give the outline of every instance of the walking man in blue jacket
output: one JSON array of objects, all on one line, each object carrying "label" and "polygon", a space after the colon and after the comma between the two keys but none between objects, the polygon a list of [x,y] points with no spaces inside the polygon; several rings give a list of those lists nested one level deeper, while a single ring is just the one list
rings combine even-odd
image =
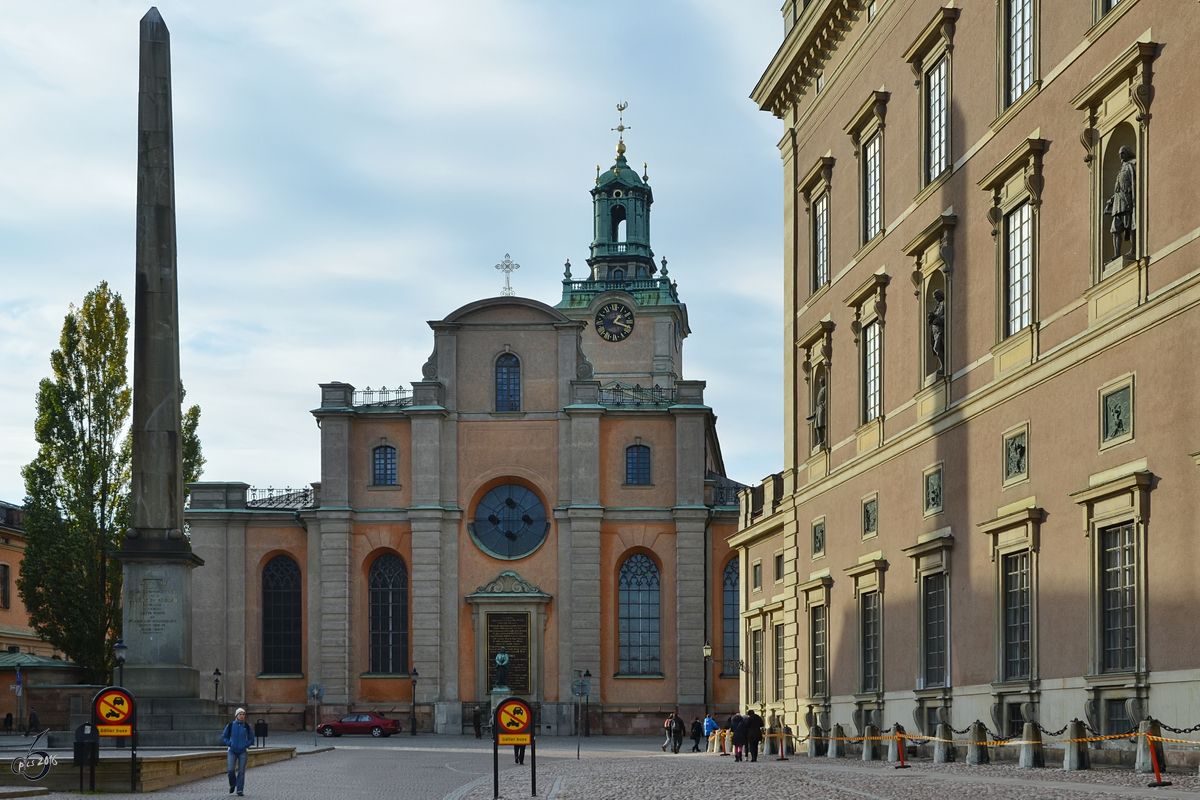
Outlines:
[{"label": "walking man in blue jacket", "polygon": [[246,712],[244,708],[237,708],[234,720],[227,725],[223,732],[223,744],[228,748],[227,767],[230,795],[236,790],[238,796],[243,796],[245,771],[247,762],[247,751],[255,742],[253,729],[246,721]]}]

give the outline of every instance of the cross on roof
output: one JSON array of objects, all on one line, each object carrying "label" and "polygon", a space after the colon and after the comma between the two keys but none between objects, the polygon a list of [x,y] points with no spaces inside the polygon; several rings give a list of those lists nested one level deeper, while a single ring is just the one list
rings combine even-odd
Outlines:
[{"label": "cross on roof", "polygon": [[520,268],[520,265],[512,261],[510,254],[506,253],[503,261],[495,266],[495,268],[505,273],[505,285],[500,296],[514,296],[515,292],[512,288],[510,282],[510,276],[513,271]]}]

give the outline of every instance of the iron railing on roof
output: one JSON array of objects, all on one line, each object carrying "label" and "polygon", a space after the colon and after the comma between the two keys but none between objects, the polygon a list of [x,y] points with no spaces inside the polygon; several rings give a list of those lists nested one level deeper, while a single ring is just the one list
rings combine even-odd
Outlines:
[{"label": "iron railing on roof", "polygon": [[399,388],[389,389],[385,386],[375,390],[368,387],[362,390],[353,391],[352,405],[356,407],[365,406],[413,406],[413,398],[411,389]]},{"label": "iron railing on roof", "polygon": [[747,487],[737,484],[723,484],[719,483],[714,486],[713,502],[715,506],[738,506],[740,502],[739,497],[739,492]]},{"label": "iron railing on roof", "polygon": [[668,406],[675,404],[677,393],[675,387],[642,387],[636,384],[632,386],[620,383],[613,383],[603,387],[599,391],[599,404],[609,406]]},{"label": "iron railing on roof", "polygon": [[289,486],[280,488],[272,487],[261,488],[252,486],[247,493],[247,508],[262,509],[292,509],[296,510],[315,507],[314,489],[310,486],[295,488]]}]

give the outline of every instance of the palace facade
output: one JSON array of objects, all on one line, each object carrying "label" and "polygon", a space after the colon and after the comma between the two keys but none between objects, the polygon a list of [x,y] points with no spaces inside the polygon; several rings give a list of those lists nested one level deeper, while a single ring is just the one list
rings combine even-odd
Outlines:
[{"label": "palace facade", "polygon": [[1149,715],[1176,726],[1200,723],[1200,545],[1200,428],[1196,372],[1187,355],[1200,334],[1200,171],[1195,94],[1200,68],[1190,49],[1200,33],[1196,4],[1183,0],[1007,0],[962,3],[933,0],[798,0],[784,4],[785,36],[751,97],[783,122],[786,435],[784,468],[744,494],[736,546],[743,572],[741,631],[750,671],[740,697],[802,731],[839,724],[849,733],[900,723],[928,734],[939,720],[960,728],[979,718],[1000,735],[1035,719],[1054,729],[1077,717],[1104,733],[1125,733]]}]

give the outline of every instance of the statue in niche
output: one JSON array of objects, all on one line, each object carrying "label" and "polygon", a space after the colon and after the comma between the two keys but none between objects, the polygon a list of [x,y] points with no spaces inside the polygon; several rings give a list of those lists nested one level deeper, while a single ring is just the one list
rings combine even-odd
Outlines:
[{"label": "statue in niche", "polygon": [[502,646],[495,657],[495,676],[494,687],[507,687],[507,681],[509,658],[505,647]]},{"label": "statue in niche", "polygon": [[935,302],[935,306],[927,315],[930,345],[933,353],[938,361],[937,375],[942,375],[945,367],[945,314],[944,293],[939,289],[933,292],[933,298]]},{"label": "statue in niche", "polygon": [[806,418],[812,425],[815,447],[824,447],[826,438],[826,384],[825,375],[820,375],[817,392],[815,398],[813,414]]},{"label": "statue in niche", "polygon": [[1132,150],[1127,146],[1121,146],[1118,152],[1122,164],[1117,174],[1112,195],[1106,203],[1103,214],[1113,217],[1110,230],[1113,237],[1113,260],[1121,258],[1122,241],[1130,241],[1130,256],[1135,252],[1136,230],[1135,204],[1136,174],[1136,163]]}]

